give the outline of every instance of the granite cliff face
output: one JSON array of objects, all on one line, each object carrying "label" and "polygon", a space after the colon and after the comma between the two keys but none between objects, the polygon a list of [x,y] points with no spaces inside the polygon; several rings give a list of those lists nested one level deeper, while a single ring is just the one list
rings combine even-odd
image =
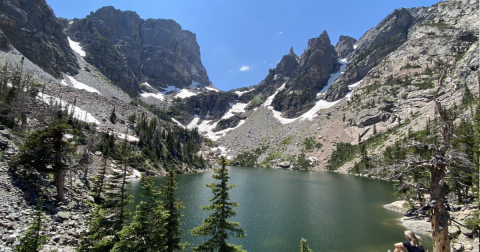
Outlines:
[{"label": "granite cliff face", "polygon": [[[435,118],[433,94],[443,71],[448,71],[439,99],[449,110],[456,111],[458,118],[473,119],[475,105],[466,110],[467,99],[473,99],[478,104],[479,35],[478,2],[473,0],[446,1],[427,7],[395,10],[376,26],[365,33],[357,42],[347,37],[341,38],[335,48],[337,52],[323,58],[325,64],[314,64],[312,60],[313,48],[325,48],[324,52],[329,52],[329,46],[318,46],[322,40],[310,40],[309,47],[299,58],[291,49],[289,54],[284,56],[275,69],[270,69],[268,75],[258,85],[234,91],[240,95],[236,103],[247,103],[244,112],[237,114],[237,118],[226,120],[225,124],[239,120],[238,126],[216,141],[227,150],[225,155],[251,157],[257,166],[272,167],[288,167],[280,164],[292,162],[289,167],[295,167],[293,163],[295,156],[304,153],[310,160],[315,169],[325,169],[328,160],[337,143],[342,142],[355,145],[381,133],[388,134],[394,127],[397,133],[368,152],[379,153],[407,134],[425,129],[428,118]],[[320,81],[324,75],[335,73],[338,77],[325,92],[315,97],[322,84],[317,86],[312,83],[312,72]],[[306,142],[315,142],[322,145],[321,150],[308,150],[302,147]],[[336,57],[343,57],[346,61],[339,71]],[[342,172],[346,172],[353,167],[354,160],[341,168]],[[324,67],[323,72],[318,71],[320,65]],[[310,92],[301,94],[310,87]],[[309,94],[315,96],[310,100]]]},{"label": "granite cliff face", "polygon": [[291,49],[289,54],[284,56],[273,72],[268,75],[265,81],[274,83],[278,88],[280,84],[285,84],[274,98],[272,102],[272,106],[276,111],[280,111],[285,118],[294,118],[304,113],[315,105],[316,94],[326,86],[331,73],[337,72],[340,66],[338,62],[338,55],[333,46],[326,31],[323,31],[319,37],[310,39],[307,48],[300,57],[296,56]]},{"label": "granite cliff face", "polygon": [[181,26],[173,20],[155,19],[142,20],[135,12],[118,10],[110,6],[102,8],[82,19],[73,21],[66,32],[73,40],[79,42],[86,53],[85,60],[96,67],[106,76],[129,93],[134,93],[139,90],[138,84],[146,82],[152,87],[160,90],[169,86],[180,88],[192,86],[199,87],[211,86],[206,71],[201,62],[199,47],[196,41],[196,35],[190,31],[182,30]]},{"label": "granite cliff face", "polygon": [[77,74],[79,66],[75,56],[72,50],[69,46],[67,38],[60,23],[50,7],[46,4],[44,0],[0,0],[0,50],[5,51],[10,51],[13,47],[34,63],[56,78],[62,78],[62,72],[72,74]]},{"label": "granite cliff face", "polygon": [[346,58],[349,54],[353,52],[355,48],[354,47],[357,41],[357,40],[349,36],[345,36],[341,35],[335,47],[335,49],[337,52],[339,57],[342,58]]},{"label": "granite cliff face", "polygon": [[419,21],[411,14],[419,11],[415,8],[411,9],[400,8],[395,10],[384,19],[375,27],[367,31],[355,44],[355,49],[349,54],[343,56],[347,58],[348,62],[345,70],[345,74],[339,79],[325,95],[325,98],[329,101],[335,101],[345,96],[348,91],[347,85],[350,85],[362,79],[368,72],[388,55],[402,45],[407,39],[409,30],[412,25]]},{"label": "granite cliff face", "polygon": [[[297,56],[291,48],[288,54],[283,56],[275,69],[270,69],[268,75],[258,84],[252,87],[232,91],[209,94],[200,94],[196,96],[187,98],[180,102],[172,104],[171,109],[173,117],[186,125],[195,118],[200,117],[199,124],[209,112],[208,120],[218,120],[218,130],[235,127],[241,120],[246,118],[252,113],[254,109],[263,104],[269,96],[278,93],[272,98],[271,105],[274,110],[281,112],[283,117],[290,118],[297,117],[312,108],[315,104],[316,94],[326,86],[331,73],[338,71],[340,65],[338,61],[338,55],[329,38],[327,32],[323,31],[319,37],[310,39],[307,48],[301,56]],[[222,118],[232,107],[236,103],[245,105],[246,112],[236,113],[234,117]]]}]

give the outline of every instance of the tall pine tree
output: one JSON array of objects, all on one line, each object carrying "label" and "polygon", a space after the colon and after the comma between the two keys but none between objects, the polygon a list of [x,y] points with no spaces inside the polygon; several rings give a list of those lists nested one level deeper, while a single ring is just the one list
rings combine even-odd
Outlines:
[{"label": "tall pine tree", "polygon": [[223,155],[218,161],[222,168],[214,169],[215,173],[212,177],[219,180],[218,184],[212,183],[206,185],[210,188],[214,196],[214,197],[210,199],[211,205],[203,206],[202,209],[208,211],[212,210],[213,212],[208,218],[204,220],[202,225],[191,230],[190,233],[195,236],[210,236],[210,240],[204,241],[201,245],[191,248],[195,252],[205,251],[212,252],[217,248],[219,252],[236,251],[244,251],[241,246],[236,246],[232,244],[228,244],[227,241],[230,235],[235,235],[236,238],[241,238],[245,237],[245,231],[239,227],[241,225],[237,222],[232,222],[227,220],[237,214],[233,208],[240,206],[235,202],[231,202],[228,191],[236,186],[234,184],[227,186],[229,178],[226,166],[229,163]]},{"label": "tall pine tree", "polygon": [[114,169],[105,184],[104,200],[102,204],[98,206],[95,212],[91,215],[89,223],[89,230],[86,235],[82,238],[81,245],[77,251],[90,251],[97,252],[110,251],[116,243],[120,241],[118,234],[124,226],[126,221],[130,214],[126,209],[126,206],[132,203],[132,196],[128,194],[128,190],[127,186],[129,182],[126,180],[127,168],[127,162],[130,155],[130,146],[125,136],[121,146],[122,164],[122,169],[118,170]]},{"label": "tall pine tree", "polygon": [[185,249],[188,243],[181,243],[181,231],[180,226],[181,220],[179,219],[183,216],[180,212],[180,209],[184,207],[180,200],[176,197],[175,192],[177,188],[178,182],[175,181],[175,174],[172,169],[168,174],[164,184],[161,191],[163,203],[163,207],[168,215],[166,219],[166,224],[165,228],[166,232],[166,238],[167,252],[171,252]]},{"label": "tall pine tree", "polygon": [[111,251],[116,252],[131,251],[129,252],[158,251],[167,251],[167,239],[165,226],[166,224],[167,213],[163,208],[160,199],[160,189],[154,185],[153,177],[141,177],[141,187],[145,192],[141,195],[148,200],[140,202],[137,208],[133,221],[129,225],[124,227],[118,234],[119,240],[115,245]]}]

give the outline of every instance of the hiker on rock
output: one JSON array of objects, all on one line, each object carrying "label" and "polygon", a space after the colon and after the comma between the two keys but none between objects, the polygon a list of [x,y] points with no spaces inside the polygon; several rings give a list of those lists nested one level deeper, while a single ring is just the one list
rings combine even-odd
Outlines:
[{"label": "hiker on rock", "polygon": [[425,252],[425,251],[421,244],[422,243],[422,239],[421,238],[416,236],[414,232],[410,230],[406,230],[404,233],[405,237],[408,240],[395,244],[395,251],[393,252],[403,252],[406,250],[402,248],[405,248],[409,252]]}]

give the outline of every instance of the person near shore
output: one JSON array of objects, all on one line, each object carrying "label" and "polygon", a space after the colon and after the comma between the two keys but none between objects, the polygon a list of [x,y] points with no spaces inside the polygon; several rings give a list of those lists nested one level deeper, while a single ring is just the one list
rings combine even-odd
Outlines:
[{"label": "person near shore", "polygon": [[405,237],[408,240],[406,241],[394,244],[395,248],[395,252],[405,252],[404,247],[409,252],[425,252],[425,251],[422,245],[422,240],[421,238],[416,236],[414,232],[410,230],[406,230],[404,233]]}]

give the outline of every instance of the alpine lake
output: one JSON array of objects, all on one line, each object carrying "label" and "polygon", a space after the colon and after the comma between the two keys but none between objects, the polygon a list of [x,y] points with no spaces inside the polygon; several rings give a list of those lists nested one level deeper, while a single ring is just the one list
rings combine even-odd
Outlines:
[{"label": "alpine lake", "polygon": [[[309,247],[315,252],[361,252],[386,252],[390,249],[394,250],[393,244],[405,240],[403,233],[405,229],[400,223],[401,214],[382,208],[395,200],[392,183],[385,181],[329,172],[280,170],[244,167],[228,167],[230,179],[228,184],[236,184],[236,187],[229,191],[231,200],[238,203],[240,207],[236,209],[237,215],[229,221],[238,221],[247,234],[245,238],[237,239],[232,237],[228,241],[233,244],[240,245],[249,252],[291,252],[300,251],[300,239],[305,238]],[[218,181],[212,178],[213,172],[179,175],[175,177],[179,184],[176,194],[184,205],[182,223],[182,242],[186,241],[195,246],[208,238],[189,235],[188,230],[201,225],[203,220],[209,216],[210,212],[202,210],[201,206],[210,204],[209,200],[213,195],[205,184]],[[133,213],[140,200],[140,179],[131,180],[131,194],[135,196],[135,202],[129,207]],[[423,237],[425,249],[432,249],[431,238]],[[156,185],[162,184],[166,177],[156,177],[155,181]]]}]

